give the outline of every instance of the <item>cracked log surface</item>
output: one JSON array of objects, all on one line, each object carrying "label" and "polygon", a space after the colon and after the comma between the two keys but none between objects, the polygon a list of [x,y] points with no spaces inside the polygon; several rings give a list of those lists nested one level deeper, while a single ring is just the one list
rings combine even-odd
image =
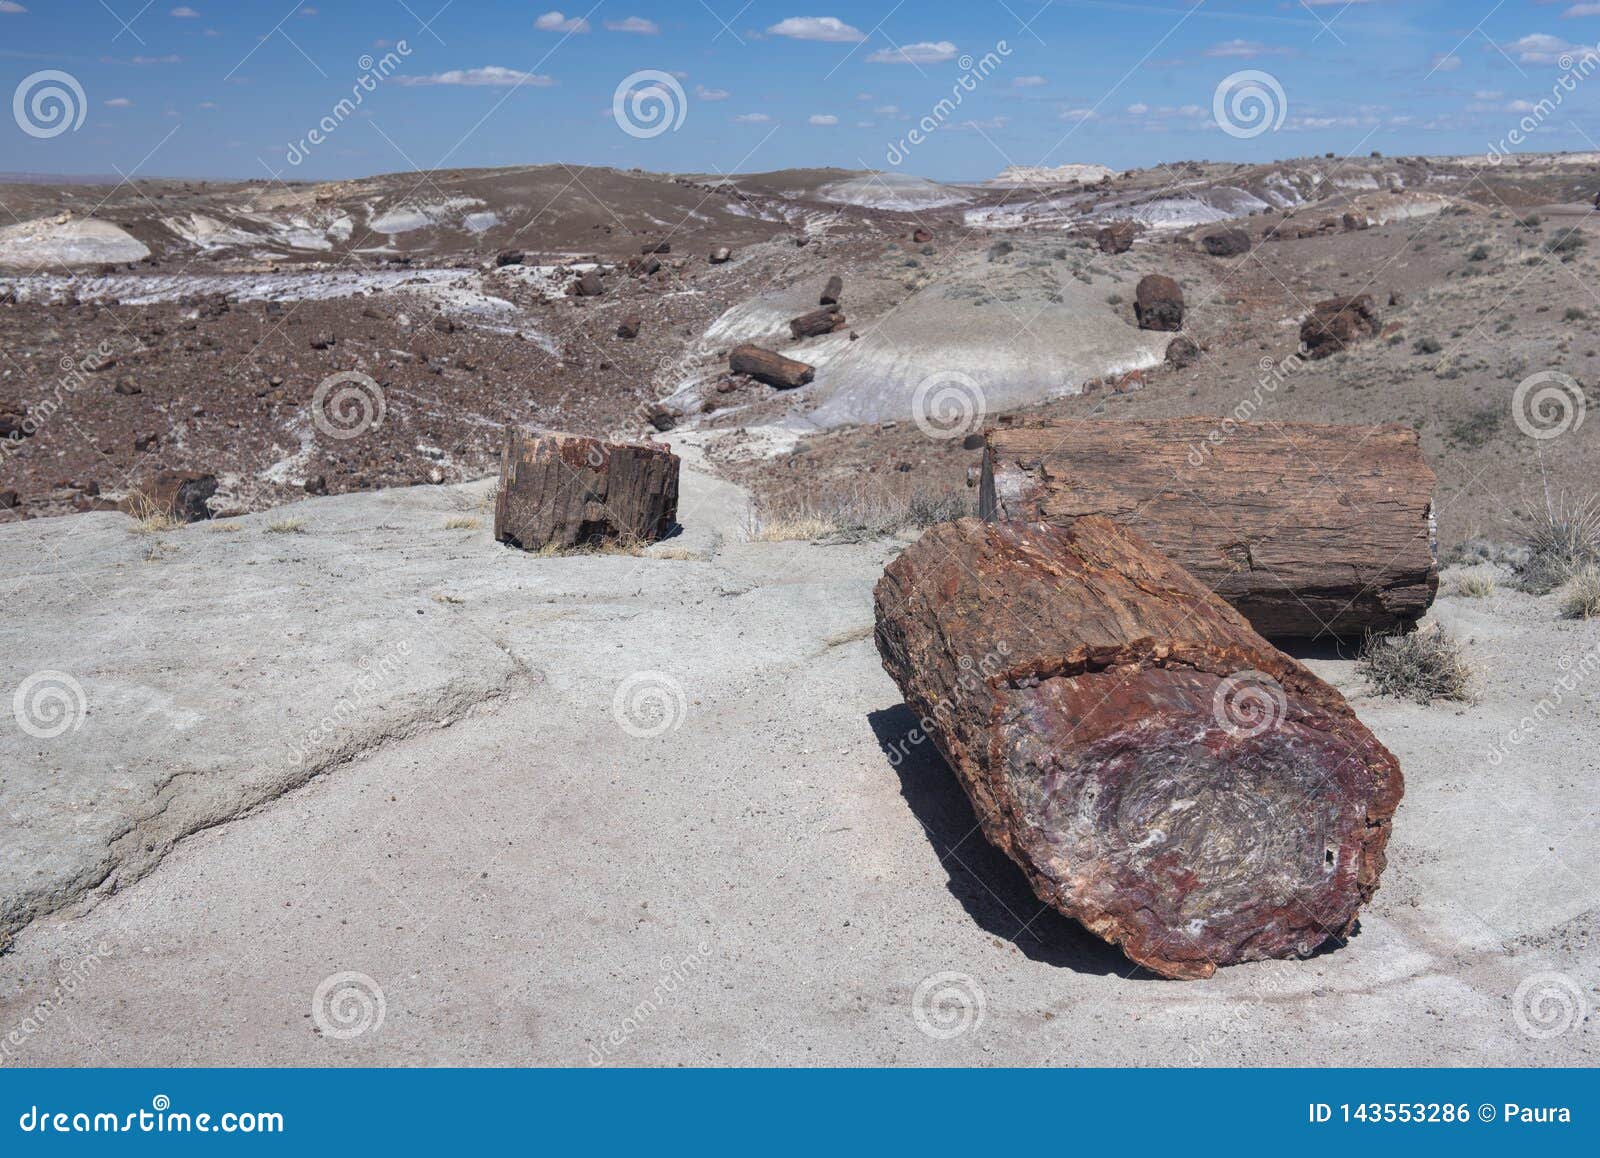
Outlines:
[{"label": "cracked log surface", "polygon": [[668,533],[676,520],[680,460],[665,445],[616,443],[570,434],[529,432],[508,429],[495,508],[494,538],[530,551],[548,547],[567,548],[609,540],[650,543]]},{"label": "cracked log surface", "polygon": [[1239,615],[1176,565],[1108,520],[1090,515],[1067,528],[965,519],[933,528],[889,566],[875,589],[876,641],[883,663],[959,778],[989,840],[1020,866],[1039,897],[1158,974],[1179,979],[1210,976],[1219,964],[1308,955],[1330,938],[1347,936],[1379,882],[1392,816],[1403,790],[1399,764],[1355,716],[1339,693],[1257,635]]},{"label": "cracked log surface", "polygon": [[979,507],[985,518],[1067,524],[1084,515],[1102,515],[1131,528],[1237,608],[1261,634],[1270,638],[1352,636],[1410,626],[1427,611],[1439,583],[1433,552],[1433,473],[1423,459],[1416,432],[1408,427],[1225,423],[1214,417],[1147,420],[1088,421],[994,430],[987,435]]}]

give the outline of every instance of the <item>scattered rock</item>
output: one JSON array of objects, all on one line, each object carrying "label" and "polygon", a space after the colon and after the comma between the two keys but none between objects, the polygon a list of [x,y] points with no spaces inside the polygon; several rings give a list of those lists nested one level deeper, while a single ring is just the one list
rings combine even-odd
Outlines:
[{"label": "scattered rock", "polygon": [[642,319],[637,315],[626,317],[618,326],[616,332],[617,337],[630,340],[636,338],[640,331],[642,324]]},{"label": "scattered rock", "polygon": [[579,297],[597,297],[603,295],[605,291],[602,280],[598,272],[592,270],[583,274],[568,288],[571,295]]},{"label": "scattered rock", "polygon": [[732,251],[729,247],[723,246],[719,246],[711,249],[708,260],[712,264],[721,264],[729,262],[732,256]]},{"label": "scattered rock", "polygon": [[523,264],[525,259],[525,252],[519,249],[507,249],[499,252],[494,259],[495,268]]},{"label": "scattered rock", "polygon": [[319,332],[311,337],[309,344],[313,350],[325,350],[331,348],[337,344],[337,337],[330,332]]},{"label": "scattered rock", "polygon": [[1157,274],[1150,274],[1141,279],[1136,288],[1135,311],[1139,327],[1146,330],[1175,332],[1181,329],[1184,313],[1184,300],[1181,288],[1172,278]]},{"label": "scattered rock", "polygon": [[842,293],[842,277],[835,275],[829,278],[819,298],[819,304],[823,306],[837,305]]},{"label": "scattered rock", "polygon": [[928,230],[924,228],[916,228],[912,234],[912,241],[916,244],[925,244],[933,241],[933,234]]},{"label": "scattered rock", "polygon": [[679,413],[662,403],[657,403],[652,405],[647,413],[647,419],[656,430],[664,432],[673,429],[677,424],[679,417]]},{"label": "scattered rock", "polygon": [[671,248],[670,243],[664,241],[656,243],[648,243],[641,248],[640,253],[647,255],[654,254],[665,255],[671,253]]},{"label": "scattered rock", "polygon": [[307,477],[303,484],[303,488],[308,495],[324,495],[328,493],[327,485],[325,476],[321,474],[316,474]]},{"label": "scattered rock", "polygon": [[1248,233],[1241,229],[1231,228],[1209,232],[1201,238],[1201,246],[1210,256],[1225,257],[1241,255],[1249,252],[1251,248],[1251,240]]},{"label": "scattered rock", "polygon": [[1131,250],[1138,232],[1137,224],[1132,221],[1119,221],[1106,226],[1096,233],[1098,245],[1103,254],[1119,254]]},{"label": "scattered rock", "polygon": [[150,433],[135,436],[134,449],[136,453],[147,453],[159,449],[160,445],[160,438],[158,434]]},{"label": "scattered rock", "polygon": [[0,490],[0,508],[5,510],[16,509],[19,505],[19,499],[18,492],[13,489]]},{"label": "scattered rock", "polygon": [[1198,360],[1201,352],[1199,346],[1191,339],[1185,336],[1180,336],[1170,341],[1165,352],[1165,360],[1168,365],[1179,369],[1188,367]]},{"label": "scattered rock", "polygon": [[1318,302],[1301,326],[1300,337],[1309,357],[1314,359],[1324,358],[1343,350],[1358,341],[1376,335],[1381,326],[1371,294],[1362,294],[1354,297],[1337,297]]}]

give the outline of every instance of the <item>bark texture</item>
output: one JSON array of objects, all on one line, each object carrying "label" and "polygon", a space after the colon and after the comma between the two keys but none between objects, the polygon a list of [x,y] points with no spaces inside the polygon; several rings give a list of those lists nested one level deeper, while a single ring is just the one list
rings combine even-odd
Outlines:
[{"label": "bark texture", "polygon": [[1039,897],[1158,974],[1176,978],[1208,977],[1220,964],[1308,955],[1330,938],[1347,937],[1378,884],[1402,780],[1396,760],[1357,719],[1340,694],[1255,634],[1238,614],[1147,544],[1103,518],[1085,517],[1069,528],[965,519],[933,528],[889,566],[876,588],[876,641],[886,668],[962,783],[988,839],[1021,867]]},{"label": "bark texture", "polygon": [[665,445],[610,443],[598,439],[562,433],[536,433],[511,429],[507,433],[495,510],[495,539],[524,549],[569,548],[615,539],[643,542],[656,540],[673,528],[676,516],[680,460]]},{"label": "bark texture", "polygon": [[1067,524],[1084,515],[1100,514],[1134,530],[1242,612],[1258,632],[1270,638],[1346,637],[1406,627],[1424,615],[1438,588],[1433,548],[1433,475],[1422,456],[1416,432],[1407,427],[1237,423],[1209,418],[1074,422],[990,431],[980,489],[980,512],[987,518]]}]

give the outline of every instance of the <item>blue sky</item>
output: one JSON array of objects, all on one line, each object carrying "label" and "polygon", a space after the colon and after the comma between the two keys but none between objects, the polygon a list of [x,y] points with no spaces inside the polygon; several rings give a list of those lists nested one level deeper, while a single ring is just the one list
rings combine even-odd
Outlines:
[{"label": "blue sky", "polygon": [[[891,168],[943,179],[983,178],[1010,164],[1102,163],[1119,168],[1192,157],[1251,160],[1326,152],[1483,153],[1534,111],[1538,125],[1522,148],[1600,150],[1600,74],[1574,82],[1554,111],[1535,110],[1585,48],[1600,45],[1600,4],[1547,0],[1127,0],[975,0],[940,2],[562,0],[564,7],[488,0],[370,0],[366,3],[192,0],[0,0],[0,77],[14,114],[0,121],[0,171],[317,179],[410,169],[561,161],[680,171],[752,171],[804,165]],[[1225,77],[1264,72],[1272,124],[1255,135],[1222,131],[1214,99]],[[626,133],[614,114],[618,85],[641,72],[642,101],[621,106],[643,123]],[[53,120],[49,89],[64,98],[67,121]],[[919,144],[904,146],[926,117],[936,126]],[[667,105],[668,124],[642,122]],[[960,89],[959,108],[937,105]]]}]

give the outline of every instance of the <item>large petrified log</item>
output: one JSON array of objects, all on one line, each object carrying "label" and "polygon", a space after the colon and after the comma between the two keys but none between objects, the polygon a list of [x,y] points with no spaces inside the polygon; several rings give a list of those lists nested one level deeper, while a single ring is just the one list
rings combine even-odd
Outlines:
[{"label": "large petrified log", "polygon": [[990,430],[981,477],[980,513],[987,518],[1067,524],[1084,515],[1101,514],[1132,528],[1239,610],[1267,638],[1339,637],[1404,627],[1421,618],[1436,594],[1438,579],[1433,550],[1433,474],[1422,457],[1417,435],[1410,427],[1240,423],[1212,418],[1087,421]]},{"label": "large petrified log", "polygon": [[1306,955],[1331,938],[1347,937],[1379,882],[1392,815],[1403,792],[1399,766],[1333,689],[1255,634],[1241,617],[1180,567],[1107,519],[1087,516],[1069,528],[965,519],[934,527],[890,565],[875,590],[877,644],[886,669],[962,783],[988,839],[1021,867],[1039,897],[1155,972],[1178,979],[1210,976],[1219,964]]},{"label": "large petrified log", "polygon": [[774,387],[787,389],[801,386],[813,381],[814,367],[751,344],[744,344],[733,349],[730,354],[730,368],[732,372],[747,375]]},{"label": "large petrified log", "polygon": [[651,542],[671,530],[676,518],[680,460],[664,445],[609,442],[573,434],[536,432],[508,429],[496,502],[494,538],[531,551],[546,547],[569,548],[615,539],[631,542]]}]

